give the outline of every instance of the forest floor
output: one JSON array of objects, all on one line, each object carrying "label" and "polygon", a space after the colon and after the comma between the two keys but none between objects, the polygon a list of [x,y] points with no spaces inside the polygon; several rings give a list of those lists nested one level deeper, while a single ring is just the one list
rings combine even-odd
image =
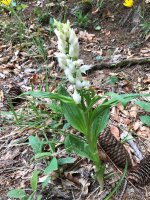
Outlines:
[{"label": "forest floor", "polygon": [[[69,155],[63,150],[64,133],[69,131],[74,132],[64,120],[60,113],[52,113],[53,108],[46,108],[41,99],[34,104],[28,96],[16,105],[8,107],[5,100],[5,93],[9,92],[11,88],[19,86],[23,92],[29,91],[34,88],[36,90],[41,89],[45,89],[50,92],[54,92],[60,83],[64,83],[63,74],[59,67],[54,54],[57,52],[57,39],[54,34],[53,17],[61,21],[70,20],[72,27],[74,28],[79,39],[80,47],[80,58],[84,60],[85,64],[89,64],[93,66],[91,70],[87,73],[87,77],[90,81],[97,94],[102,95],[108,92],[114,92],[120,94],[133,93],[150,94],[150,3],[146,3],[136,4],[131,8],[124,7],[121,0],[113,1],[100,1],[102,4],[93,1],[92,9],[88,12],[88,18],[76,17],[70,13],[76,5],[76,1],[55,1],[41,0],[37,1],[21,1],[21,3],[28,6],[19,12],[25,25],[20,25],[16,18],[7,11],[1,7],[0,29],[0,200],[8,200],[7,192],[14,188],[18,188],[25,189],[27,193],[31,193],[30,181],[33,170],[38,169],[43,170],[49,160],[39,160],[33,159],[34,154],[31,147],[28,143],[28,137],[32,135],[42,138],[43,131],[47,136],[47,138],[53,142],[55,146],[55,150],[59,159]],[[73,163],[61,166],[60,169],[52,173],[50,183],[43,189],[41,189],[41,184],[45,175],[41,174],[39,178],[38,192],[42,194],[44,200],[71,199],[86,199],[84,200],[104,199],[114,186],[121,176],[122,172],[111,163],[106,162],[106,172],[104,192],[100,195],[98,185],[94,178],[94,169],[92,163],[86,159],[82,159],[76,155],[70,154],[75,159]],[[112,134],[119,140],[120,136],[119,126],[123,126],[127,132],[131,132],[139,149],[144,157],[150,153],[150,127],[143,123],[140,118],[143,114],[149,115],[149,113],[144,111],[137,105],[131,103],[125,108],[121,105],[114,107],[111,111],[111,117],[109,122],[109,126]],[[124,182],[119,190],[111,199],[122,200],[120,199],[146,200],[150,199],[150,186],[139,187],[128,182],[126,188]],[[135,156],[131,147],[126,144],[126,148],[130,154],[134,165],[140,160]],[[150,97],[143,97],[140,99],[150,103]],[[36,110],[42,117],[41,122],[37,115]],[[47,145],[44,145],[44,151],[48,151]]]}]

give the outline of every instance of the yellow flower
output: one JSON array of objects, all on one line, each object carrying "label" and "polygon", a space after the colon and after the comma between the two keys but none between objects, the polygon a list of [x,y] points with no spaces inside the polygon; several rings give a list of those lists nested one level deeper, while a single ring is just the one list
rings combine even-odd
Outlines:
[{"label": "yellow flower", "polygon": [[1,3],[7,6],[9,6],[10,5],[12,0],[0,0]]},{"label": "yellow flower", "polygon": [[127,7],[132,7],[133,5],[133,0],[124,0],[124,1],[123,5]]}]

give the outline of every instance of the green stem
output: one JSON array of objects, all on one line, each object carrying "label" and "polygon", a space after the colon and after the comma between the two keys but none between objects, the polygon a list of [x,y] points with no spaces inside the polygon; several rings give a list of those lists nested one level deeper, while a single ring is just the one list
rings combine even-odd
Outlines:
[{"label": "green stem", "polygon": [[95,146],[95,143],[94,146],[89,144],[93,154],[93,162],[95,166],[96,170],[95,168],[96,177],[97,181],[98,181],[100,186],[100,190],[102,191],[104,186],[104,172],[105,168],[104,165],[102,165],[99,154],[97,147],[97,142]]},{"label": "green stem", "polygon": [[98,152],[97,150],[95,157],[96,160],[94,161],[93,162],[96,168],[95,172],[96,174],[97,181],[98,181],[100,186],[100,190],[102,191],[104,186],[104,172],[105,168],[101,163]]},{"label": "green stem", "polygon": [[102,164],[100,159],[98,150],[97,145],[97,141],[92,141],[95,139],[93,139],[94,137],[92,136],[91,127],[90,112],[89,112],[85,114],[85,118],[87,123],[87,129],[86,138],[88,142],[91,152],[93,160],[92,158],[92,160],[96,168],[95,172],[96,174],[97,181],[98,181],[100,186],[100,190],[102,191],[104,186],[104,172],[105,168]]}]

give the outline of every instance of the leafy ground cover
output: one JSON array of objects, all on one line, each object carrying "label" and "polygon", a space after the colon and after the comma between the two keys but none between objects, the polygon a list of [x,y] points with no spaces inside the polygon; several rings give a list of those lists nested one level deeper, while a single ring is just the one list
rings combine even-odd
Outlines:
[{"label": "leafy ground cover", "polygon": [[[48,92],[54,92],[58,90],[58,86],[67,84],[63,73],[59,67],[54,53],[58,52],[57,45],[57,39],[54,33],[54,18],[63,22],[69,19],[79,39],[80,47],[80,58],[94,67],[88,72],[86,77],[91,83],[93,88],[100,96],[108,92],[114,92],[120,94],[135,93],[150,94],[150,4],[146,1],[138,1],[134,3],[133,7],[129,8],[123,6],[122,1],[93,1],[92,6],[88,9],[83,8],[84,4],[80,4],[79,9],[76,1],[48,1],[17,1],[14,5],[14,9],[20,19],[17,19],[16,15],[0,6],[1,13],[0,56],[0,106],[1,110],[0,117],[0,187],[0,199],[4,200],[10,198],[6,196],[10,190],[15,188],[24,189],[27,194],[35,193],[31,199],[39,199],[41,194],[43,199],[105,199],[120,178],[122,173],[119,168],[114,167],[113,163],[106,161],[105,182],[104,192],[100,194],[98,184],[95,177],[93,164],[87,159],[82,158],[73,153],[69,153],[64,147],[65,137],[70,133],[75,134],[82,138],[80,133],[71,128],[63,116],[62,110],[59,103],[45,98],[34,98],[26,96],[21,100],[17,99],[15,103],[6,100],[7,93],[9,97],[10,90],[15,95],[20,87],[23,92],[34,90],[42,90]],[[131,103],[125,108],[121,105],[114,107],[111,111],[111,117],[109,123],[111,133],[120,141],[121,126],[123,126],[123,131],[131,132],[139,149],[143,156],[148,155],[150,151],[150,134],[149,121],[141,116],[145,115],[149,116],[149,97],[141,97],[140,100],[148,103],[143,106]],[[111,199],[149,199],[150,195],[149,186],[141,187],[124,181],[119,189]],[[130,155],[133,165],[140,161],[134,154],[133,149],[126,143],[125,145]],[[25,192],[20,194],[25,200]]]}]

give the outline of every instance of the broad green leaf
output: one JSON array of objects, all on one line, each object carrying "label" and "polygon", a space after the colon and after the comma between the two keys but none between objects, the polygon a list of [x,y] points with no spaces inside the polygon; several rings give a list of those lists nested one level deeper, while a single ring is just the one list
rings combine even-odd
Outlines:
[{"label": "broad green leaf", "polygon": [[14,189],[12,190],[7,193],[7,195],[8,197],[13,198],[23,198],[27,196],[27,195],[25,191],[21,189]]},{"label": "broad green leaf", "polygon": [[102,109],[101,113],[100,111],[99,114],[94,120],[91,127],[91,131],[93,140],[91,141],[96,142],[97,140],[97,138],[100,133],[105,129],[108,123],[109,119],[110,112],[110,108],[105,108],[107,109]]},{"label": "broad green leaf", "polygon": [[47,167],[45,168],[44,173],[45,174],[47,175],[52,172],[58,169],[58,163],[56,158],[54,156],[51,161]]},{"label": "broad green leaf", "polygon": [[62,112],[61,105],[59,105],[55,103],[52,103],[48,105],[49,108],[55,112],[59,114],[63,113]]},{"label": "broad green leaf", "polygon": [[48,156],[51,156],[53,154],[50,152],[43,152],[38,154],[37,154],[33,157],[36,159],[41,159]]},{"label": "broad green leaf", "polygon": [[86,126],[86,122],[85,118],[84,113],[79,107],[78,105],[74,104],[70,104],[62,103],[62,108],[64,115],[66,119],[71,125],[74,128],[80,132],[85,133],[87,132]]},{"label": "broad green leaf", "polygon": [[73,152],[77,154],[82,157],[85,157],[92,160],[92,154],[90,150],[89,146],[85,141],[78,137],[74,135],[71,134],[67,136],[65,140],[65,149],[69,151],[69,152]]},{"label": "broad green leaf", "polygon": [[142,108],[147,112],[150,112],[150,103],[142,101],[135,101],[134,103]]},{"label": "broad green leaf", "polygon": [[40,153],[42,152],[42,148],[43,144],[42,141],[38,140],[40,139],[35,136],[29,136],[29,146],[30,144],[35,154]]},{"label": "broad green leaf", "polygon": [[150,126],[150,116],[146,115],[145,116],[141,116],[140,119],[142,122],[148,126]]},{"label": "broad green leaf", "polygon": [[127,100],[126,102],[125,98],[122,97],[122,95],[119,95],[115,93],[110,92],[106,94],[112,97],[112,100],[114,100],[120,103],[123,103],[121,104],[125,106],[127,104]]},{"label": "broad green leaf", "polygon": [[39,175],[40,171],[36,170],[34,171],[33,171],[31,179],[31,187],[33,191],[36,191],[37,189],[38,177],[38,173]]},{"label": "broad green leaf", "polygon": [[23,95],[30,95],[36,98],[48,98],[58,100],[65,103],[73,103],[74,105],[74,102],[72,98],[68,96],[65,96],[61,94],[55,93],[45,92],[39,91],[35,92],[37,91],[29,91],[22,94]]},{"label": "broad green leaf", "polygon": [[61,165],[74,163],[75,159],[72,157],[68,157],[64,158],[60,158],[58,161],[58,165]]},{"label": "broad green leaf", "polygon": [[99,105],[101,106],[96,107],[92,113],[91,120],[92,122],[104,112],[105,110],[110,109],[111,105],[111,102],[110,104],[108,103],[109,104],[104,103],[104,104]]},{"label": "broad green leaf", "polygon": [[97,103],[101,98],[101,96],[95,96],[91,101],[90,105],[88,106],[87,111],[91,109],[95,103]]},{"label": "broad green leaf", "polygon": [[122,103],[122,99],[123,101],[123,105],[125,105],[130,101],[136,98],[143,96],[148,97],[146,96],[150,96],[150,94],[137,94],[133,93],[129,94],[123,94],[119,95],[115,93],[111,92],[104,94],[110,96],[113,98],[109,100],[105,103],[102,105],[108,105],[112,104],[110,105],[115,105],[119,103]]}]

